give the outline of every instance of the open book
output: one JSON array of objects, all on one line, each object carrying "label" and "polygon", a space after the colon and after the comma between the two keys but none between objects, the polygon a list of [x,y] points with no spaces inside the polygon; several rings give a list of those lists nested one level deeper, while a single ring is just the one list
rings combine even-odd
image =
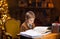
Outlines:
[{"label": "open book", "polygon": [[24,32],[20,32],[20,36],[21,35],[27,36],[26,35],[28,36],[35,37],[40,37],[47,34],[51,33],[52,32],[47,32],[48,30],[47,31],[48,27],[36,27],[33,29],[31,29]]}]

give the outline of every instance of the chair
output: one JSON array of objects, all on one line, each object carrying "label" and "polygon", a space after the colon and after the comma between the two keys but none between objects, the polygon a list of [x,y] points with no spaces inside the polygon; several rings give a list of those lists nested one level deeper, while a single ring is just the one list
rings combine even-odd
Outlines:
[{"label": "chair", "polygon": [[9,39],[13,39],[17,38],[17,35],[20,31],[20,22],[18,22],[18,21],[14,19],[10,19],[6,21],[5,26],[5,33],[6,31],[5,35],[7,39],[8,39],[9,36],[11,38]]}]

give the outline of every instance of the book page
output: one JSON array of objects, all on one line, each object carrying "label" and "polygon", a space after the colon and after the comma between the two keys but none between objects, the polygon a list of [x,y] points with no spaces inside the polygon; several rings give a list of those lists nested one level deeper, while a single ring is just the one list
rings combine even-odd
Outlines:
[{"label": "book page", "polygon": [[47,31],[48,27],[35,27],[33,30],[40,33],[45,33]]}]

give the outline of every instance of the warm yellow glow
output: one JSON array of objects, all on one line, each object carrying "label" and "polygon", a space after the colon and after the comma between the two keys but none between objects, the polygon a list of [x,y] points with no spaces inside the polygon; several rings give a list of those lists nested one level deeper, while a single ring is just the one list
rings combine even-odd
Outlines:
[{"label": "warm yellow glow", "polygon": [[32,2],[32,0],[29,0],[30,5]]},{"label": "warm yellow glow", "polygon": [[0,10],[4,11],[4,13],[7,9],[8,11],[8,5],[6,1],[7,0],[0,0],[0,8],[1,6]]},{"label": "warm yellow glow", "polygon": [[3,17],[1,18],[3,22],[5,22],[7,17],[9,16],[7,16],[8,12],[8,5],[6,0],[0,0],[0,12],[1,10],[0,14],[1,13],[3,14],[1,16]]},{"label": "warm yellow glow", "polygon": [[49,8],[53,8],[54,7],[53,3],[49,3],[48,6]]}]

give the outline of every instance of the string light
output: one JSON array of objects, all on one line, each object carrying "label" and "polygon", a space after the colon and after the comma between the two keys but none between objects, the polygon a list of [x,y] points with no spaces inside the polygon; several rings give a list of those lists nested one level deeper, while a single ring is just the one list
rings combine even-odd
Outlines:
[{"label": "string light", "polygon": [[[0,0],[0,12],[2,15],[1,14],[2,19],[1,17],[2,21],[7,19],[5,19],[7,16],[8,12],[8,5],[6,0]],[[4,19],[3,19],[3,18],[4,18]]]}]

